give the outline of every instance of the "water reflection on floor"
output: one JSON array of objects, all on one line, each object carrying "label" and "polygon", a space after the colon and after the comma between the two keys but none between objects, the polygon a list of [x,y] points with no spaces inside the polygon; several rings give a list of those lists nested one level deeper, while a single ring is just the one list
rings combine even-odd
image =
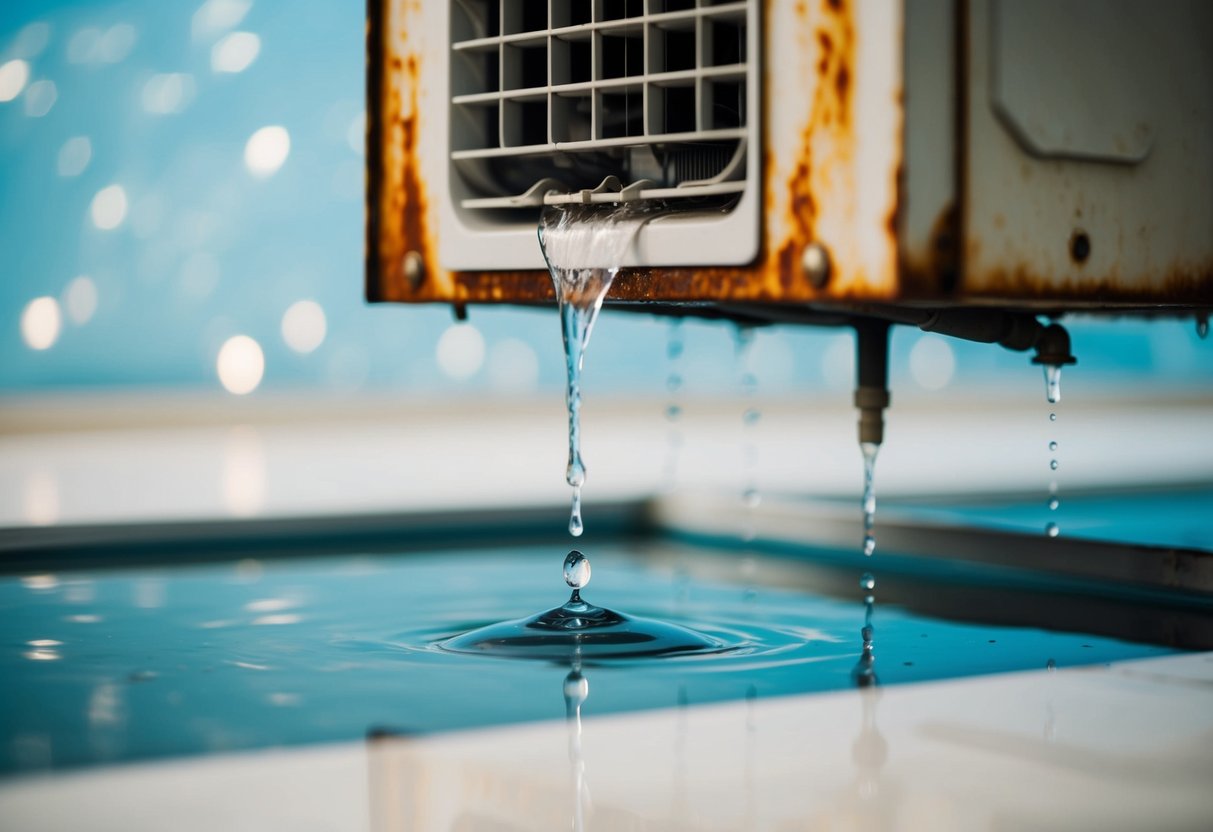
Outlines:
[{"label": "water reflection on floor", "polygon": [[[410,734],[565,717],[564,682],[571,669],[558,663],[453,655],[433,648],[434,642],[481,624],[530,614],[562,602],[567,591],[556,567],[562,553],[551,546],[522,549],[450,551],[430,555],[354,556],[8,577],[0,581],[0,771],[8,772],[276,745],[359,739],[374,731]],[[632,614],[668,619],[727,641],[734,650],[703,657],[588,663],[582,670],[594,687],[586,715],[848,688],[861,648],[862,604],[803,591],[754,587],[738,569],[736,583],[686,577],[695,552],[654,543],[594,547],[595,578],[587,599]],[[1170,650],[1091,636],[944,622],[882,604],[875,612],[876,669],[882,685],[1044,667],[1050,660],[1061,667],[1164,654]]]}]

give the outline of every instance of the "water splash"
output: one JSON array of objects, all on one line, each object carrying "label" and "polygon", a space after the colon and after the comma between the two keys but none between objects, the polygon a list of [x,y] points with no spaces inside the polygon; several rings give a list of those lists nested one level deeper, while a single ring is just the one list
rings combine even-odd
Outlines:
[{"label": "water splash", "polygon": [[568,460],[565,479],[574,490],[569,527],[570,535],[579,536],[584,527],[580,517],[580,490],[585,481],[586,471],[580,452],[580,418],[581,399],[580,380],[586,348],[605,297],[633,239],[648,216],[643,210],[625,204],[609,206],[578,205],[548,208],[541,217],[538,232],[541,248],[551,275],[559,308],[567,371],[566,404],[568,415]]},{"label": "water splash", "polygon": [[565,583],[573,590],[563,605],[526,618],[501,622],[476,629],[443,641],[438,646],[447,651],[503,657],[567,661],[593,660],[705,654],[729,650],[724,642],[679,625],[653,619],[630,616],[591,604],[580,597],[591,576],[590,559],[575,549],[564,559],[562,572]]},{"label": "water splash", "polygon": [[872,442],[861,442],[860,445],[864,460],[864,482],[862,502],[864,535],[862,547],[864,555],[870,557],[874,552],[876,544],[874,533],[874,527],[876,507],[876,501],[874,481],[875,464],[880,445]]},{"label": "water splash", "polygon": [[1046,386],[1046,395],[1047,399],[1050,404],[1056,404],[1060,401],[1061,395],[1060,391],[1061,365],[1047,364],[1043,367]]}]

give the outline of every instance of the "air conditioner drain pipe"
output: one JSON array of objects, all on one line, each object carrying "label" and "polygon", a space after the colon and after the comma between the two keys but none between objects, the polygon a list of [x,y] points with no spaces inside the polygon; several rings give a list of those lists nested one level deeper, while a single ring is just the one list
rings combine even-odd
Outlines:
[{"label": "air conditioner drain pipe", "polygon": [[1034,350],[1032,363],[1049,367],[1059,367],[1076,363],[1068,332],[1058,323],[1041,324],[1033,314],[992,309],[952,309],[920,310],[911,308],[865,305],[848,308],[859,315],[852,323],[856,331],[857,357],[857,382],[854,397],[855,406],[859,411],[859,442],[879,445],[883,442],[884,412],[891,400],[888,388],[889,327],[894,323],[916,326],[921,330],[982,343],[994,343],[1014,351]]}]

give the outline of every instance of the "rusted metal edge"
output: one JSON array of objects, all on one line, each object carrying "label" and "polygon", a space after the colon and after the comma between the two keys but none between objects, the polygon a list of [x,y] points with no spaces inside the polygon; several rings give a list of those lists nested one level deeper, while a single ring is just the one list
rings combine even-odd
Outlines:
[{"label": "rusted metal edge", "polygon": [[378,256],[378,247],[380,236],[380,212],[376,209],[382,196],[384,180],[382,122],[383,114],[381,108],[383,88],[385,50],[379,47],[383,40],[384,18],[384,0],[367,0],[365,29],[366,69],[365,91],[366,99],[365,147],[366,177],[364,196],[364,291],[366,300],[372,302],[383,300],[380,285],[381,279]]},{"label": "rusted metal edge", "polygon": [[[958,248],[963,236],[964,158],[958,154],[958,198],[962,202],[937,220],[929,263],[909,263],[897,246],[899,214],[903,200],[904,159],[896,167],[892,202],[884,229],[896,247],[892,291],[873,291],[860,275],[848,288],[814,286],[801,265],[801,253],[810,242],[830,248],[830,240],[817,240],[811,140],[821,131],[833,131],[843,144],[852,133],[856,27],[850,2],[822,0],[820,23],[816,29],[819,80],[793,174],[778,182],[765,135],[759,187],[766,210],[760,251],[752,265],[736,267],[625,269],[619,273],[606,300],[612,304],[652,304],[676,311],[684,304],[715,304],[732,309],[731,315],[765,316],[761,308],[872,301],[941,306],[965,304],[1000,305],[1052,311],[1069,310],[1125,312],[1153,308],[1199,308],[1213,306],[1213,263],[1168,276],[1163,289],[1126,288],[1110,278],[1085,280],[1082,284],[1052,287],[1022,270],[989,276],[980,291],[966,291]],[[365,224],[365,291],[368,302],[531,305],[555,303],[551,280],[545,271],[446,272],[438,264],[427,224],[432,219],[414,158],[419,126],[416,81],[422,70],[415,54],[396,55],[391,48],[393,0],[367,0],[367,193]],[[776,189],[787,202],[786,239],[772,240],[772,194]],[[411,285],[402,266],[406,246],[418,252],[426,274],[435,277]],[[958,66],[963,75],[966,63],[965,0],[960,0],[957,32]],[[963,95],[958,97],[957,127],[963,155],[966,122]],[[770,110],[764,81],[758,107],[765,133]],[[413,75],[406,103],[399,83],[407,69]],[[797,4],[797,14],[807,14],[805,4]],[[387,156],[393,152],[401,157],[392,164]],[[401,148],[390,146],[399,137]]]}]

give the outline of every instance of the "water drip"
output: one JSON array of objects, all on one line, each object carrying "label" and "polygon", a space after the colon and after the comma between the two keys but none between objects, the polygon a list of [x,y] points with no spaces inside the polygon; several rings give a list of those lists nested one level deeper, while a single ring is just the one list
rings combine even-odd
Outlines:
[{"label": "water drip", "polygon": [[870,442],[862,442],[860,445],[864,460],[864,482],[862,502],[864,535],[862,547],[864,555],[869,557],[873,554],[876,544],[874,533],[874,526],[876,507],[876,500],[874,484],[874,474],[876,460],[880,445]]},{"label": "water drip", "polygon": [[1054,364],[1044,364],[1044,374],[1046,386],[1046,395],[1047,399],[1050,404],[1057,404],[1060,400],[1061,396],[1060,389],[1060,382],[1062,366]]},{"label": "water drip", "polygon": [[567,373],[566,404],[568,415],[568,460],[565,479],[574,490],[569,530],[574,537],[584,528],[580,518],[580,489],[585,480],[586,470],[580,454],[580,418],[581,399],[580,380],[586,348],[605,297],[634,237],[648,217],[644,210],[625,205],[605,206],[577,205],[547,209],[541,217],[538,233],[541,247],[552,278],[560,314]]},{"label": "water drip", "polygon": [[865,618],[861,633],[862,644],[861,655],[852,671],[852,678],[857,687],[863,688],[876,686],[880,683],[875,672],[874,637],[874,630],[873,621],[875,601],[874,595],[868,594],[865,598]]}]

